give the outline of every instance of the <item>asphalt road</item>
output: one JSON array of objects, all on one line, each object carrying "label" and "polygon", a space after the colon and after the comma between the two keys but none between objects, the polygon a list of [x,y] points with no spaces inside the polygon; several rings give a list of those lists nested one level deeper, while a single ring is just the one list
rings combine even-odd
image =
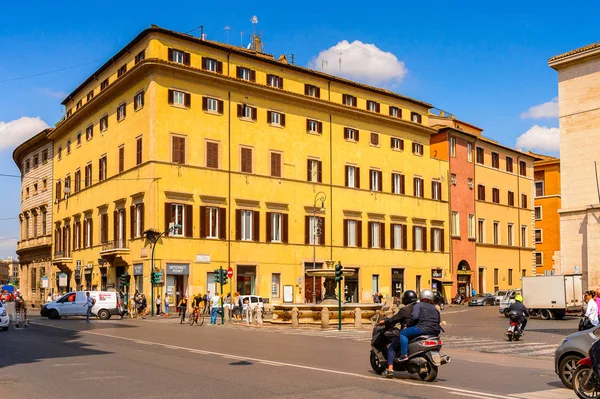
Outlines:
[{"label": "asphalt road", "polygon": [[[12,329],[0,335],[0,392],[27,398],[165,398],[182,398],[206,396],[236,398],[309,398],[320,397],[369,398],[434,398],[449,397],[482,398],[565,399],[573,397],[572,391],[564,389],[554,372],[552,356],[523,355],[525,345],[514,354],[503,336],[507,323],[506,319],[493,313],[494,308],[471,309],[451,307],[444,311],[448,339],[443,352],[452,356],[452,363],[441,367],[438,381],[424,384],[415,376],[398,372],[394,380],[385,380],[371,371],[368,360],[368,330],[326,331],[301,329],[296,331],[278,328],[250,328],[242,326],[189,326],[165,319],[93,321],[89,324],[82,320],[51,320],[35,318],[26,330]],[[551,321],[531,320],[531,330],[518,345],[544,344],[554,348],[563,336],[557,332],[577,325],[575,320]],[[459,342],[496,341],[506,350],[487,353],[473,345],[458,345]]]}]

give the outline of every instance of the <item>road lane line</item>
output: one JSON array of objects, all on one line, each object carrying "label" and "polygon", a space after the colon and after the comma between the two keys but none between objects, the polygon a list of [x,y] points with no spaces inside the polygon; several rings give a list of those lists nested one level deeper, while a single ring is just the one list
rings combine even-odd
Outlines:
[{"label": "road lane line", "polygon": [[[271,365],[290,367],[299,369],[333,374],[372,380],[383,382],[384,378],[355,373],[309,366],[296,364],[273,361],[267,359],[263,359],[248,357],[239,357],[240,359],[259,363],[265,362]],[[505,399],[507,395],[503,395],[463,389],[431,384],[426,384],[398,379],[385,379],[385,381],[390,381],[402,384],[419,387],[426,387],[444,390],[451,393],[476,395],[481,398]],[[132,342],[141,341],[137,339],[90,331],[86,331],[33,322],[32,324],[36,324],[45,327],[53,328],[68,331],[74,331],[83,334],[93,335]],[[169,345],[157,342],[143,341],[152,345],[189,351],[192,350],[200,352],[203,354],[224,357],[228,356],[237,357],[236,355],[211,351],[198,350],[193,348]]]},{"label": "road lane line", "polygon": [[565,388],[559,388],[557,389],[545,390],[541,391],[522,393],[514,394],[510,394],[507,396],[511,398],[526,399],[576,399],[576,395],[572,391]]}]

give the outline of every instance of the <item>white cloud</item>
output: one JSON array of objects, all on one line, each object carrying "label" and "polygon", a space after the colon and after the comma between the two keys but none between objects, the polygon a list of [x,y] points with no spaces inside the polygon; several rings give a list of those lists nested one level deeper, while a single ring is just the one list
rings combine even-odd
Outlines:
[{"label": "white cloud", "polygon": [[4,150],[8,148],[13,148],[30,138],[49,126],[46,123],[38,117],[33,118],[31,117],[20,117],[22,118],[7,122],[0,121],[0,150]]},{"label": "white cloud", "polygon": [[[392,53],[383,51],[373,44],[369,44],[356,40],[351,43],[346,40],[344,40],[330,48],[322,51],[309,62],[309,67],[334,75],[339,75],[354,80],[373,85],[382,85],[387,83],[396,84],[400,83],[407,73],[407,69],[403,61],[401,61]],[[339,62],[340,56],[342,60],[341,73]],[[326,60],[327,64],[322,63]]]},{"label": "white cloud", "polygon": [[550,153],[555,153],[559,152],[560,142],[560,137],[559,128],[535,125],[517,138],[516,144],[516,148],[530,150],[536,150],[545,153],[552,152]]},{"label": "white cloud", "polygon": [[548,118],[557,118],[559,114],[558,102],[558,98],[556,97],[550,101],[538,105],[532,106],[528,111],[521,113],[521,119],[525,119],[529,118],[533,119]]},{"label": "white cloud", "polygon": [[51,89],[47,88],[43,88],[39,90],[41,93],[50,97],[56,98],[62,100],[68,96],[68,94],[62,91],[55,91]]},{"label": "white cloud", "polygon": [[0,258],[2,258],[11,257],[16,258],[17,243],[18,241],[17,239],[9,238],[0,238]]}]

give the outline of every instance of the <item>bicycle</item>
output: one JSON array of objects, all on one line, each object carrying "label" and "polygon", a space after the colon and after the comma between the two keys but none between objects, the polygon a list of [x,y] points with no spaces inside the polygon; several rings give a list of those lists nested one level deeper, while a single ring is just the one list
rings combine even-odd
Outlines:
[{"label": "bicycle", "polygon": [[201,326],[204,324],[204,320],[206,312],[206,310],[205,312],[206,307],[194,307],[193,311],[192,312],[189,317],[189,322],[190,326],[193,326],[194,322],[198,325]]}]

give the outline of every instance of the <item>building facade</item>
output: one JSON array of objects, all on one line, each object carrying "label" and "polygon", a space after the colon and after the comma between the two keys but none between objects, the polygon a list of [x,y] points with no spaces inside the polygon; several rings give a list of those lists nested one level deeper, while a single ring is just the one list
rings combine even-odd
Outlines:
[{"label": "building facade", "polygon": [[[114,289],[121,274],[133,275],[131,288],[149,293],[151,268],[164,272],[164,281],[156,291],[177,301],[183,295],[215,290],[213,270],[232,267],[234,277],[224,290],[260,295],[274,302],[310,302],[321,297],[322,281],[307,276],[305,271],[333,260],[355,270],[355,275],[344,279],[345,300],[370,303],[374,294],[399,295],[403,290],[433,287],[449,295],[452,282],[449,266],[448,161],[431,156],[430,137],[437,132],[428,125],[428,103],[289,64],[284,56],[277,58],[258,51],[224,45],[153,27],[139,35],[65,99],[66,117],[48,136],[54,143],[53,263],[68,276],[68,289]],[[153,249],[145,232],[150,229],[163,234]]]},{"label": "building facade", "polygon": [[598,189],[598,159],[596,147],[600,147],[600,98],[597,94],[600,89],[600,42],[550,58],[549,65],[558,72],[558,87],[561,169],[560,183],[561,187],[560,230],[560,274],[581,273],[584,289],[596,289],[600,284],[600,225],[600,195]]},{"label": "building facade", "polygon": [[560,224],[559,211],[561,207],[560,174],[560,159],[549,156],[529,153],[539,159],[534,162],[535,205],[534,209],[535,227],[534,236],[536,249],[534,255],[536,274],[546,275],[555,273],[560,270]]},{"label": "building facade", "polygon": [[13,158],[21,173],[21,211],[19,215],[20,225],[20,239],[17,245],[17,254],[19,258],[20,270],[19,286],[22,294],[26,300],[35,303],[39,303],[43,301],[47,292],[42,287],[42,277],[46,276],[49,282],[48,290],[52,291],[55,287],[53,276],[55,275],[51,261],[52,220],[53,162],[53,146],[51,141],[46,137],[52,130],[47,128],[16,148],[13,153]]},{"label": "building facade", "polygon": [[533,259],[533,163],[535,157],[506,147],[481,135],[482,129],[441,113],[429,116],[430,125],[439,131],[431,139],[431,150],[436,157],[449,161],[450,169],[449,189],[450,193],[451,259],[450,267],[454,283],[451,295],[459,291],[469,297],[473,289],[480,293],[521,287],[520,277],[535,274]]}]

